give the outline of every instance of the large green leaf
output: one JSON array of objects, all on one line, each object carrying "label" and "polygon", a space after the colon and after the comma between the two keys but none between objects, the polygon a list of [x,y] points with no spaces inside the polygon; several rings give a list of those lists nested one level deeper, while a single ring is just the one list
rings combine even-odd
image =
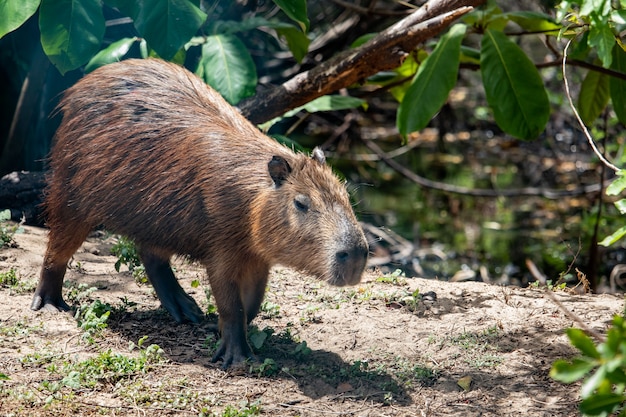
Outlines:
[{"label": "large green leaf", "polygon": [[567,335],[570,340],[571,344],[578,349],[579,349],[582,354],[590,358],[599,359],[600,355],[593,341],[583,330],[575,328],[570,328],[566,330]]},{"label": "large green leaf", "polygon": [[596,394],[584,400],[580,404],[580,411],[585,415],[593,416],[604,415],[608,415],[618,409],[620,405],[626,401],[626,397],[624,395],[615,393],[605,393],[603,394]]},{"label": "large green leaf", "polygon": [[274,3],[280,7],[287,16],[296,22],[301,26],[303,32],[308,32],[310,23],[307,15],[307,11],[306,0],[274,0]]},{"label": "large green leaf", "polygon": [[202,47],[202,55],[196,73],[200,77],[219,92],[230,104],[235,105],[242,99],[250,96],[255,93],[257,78],[255,65],[246,47],[235,35],[215,35],[207,38],[205,43]]},{"label": "large green leaf", "polygon": [[39,6],[41,0],[0,0],[0,38],[11,32],[19,27],[29,18],[34,14]]},{"label": "large green leaf", "polygon": [[187,0],[138,0],[129,2],[118,2],[120,9],[131,17],[137,30],[147,41],[150,47],[161,57],[167,60],[172,59],[176,54],[196,33],[206,20],[207,15],[196,6],[194,2]]},{"label": "large green leaf", "polygon": [[616,42],[614,33],[607,22],[603,21],[603,18],[593,13],[592,18],[592,23],[590,27],[588,42],[590,46],[595,47],[599,58],[600,58],[604,67],[608,69],[611,65],[612,57],[612,50]]},{"label": "large green leaf", "polygon": [[85,63],[99,50],[105,29],[105,22],[102,10],[102,4],[100,0],[42,0],[40,8],[39,19],[42,46],[51,61],[62,74],[76,68]]},{"label": "large green leaf", "polygon": [[401,134],[405,135],[411,132],[423,129],[446,101],[450,91],[456,83],[460,57],[461,42],[465,34],[465,25],[457,24],[452,27],[447,34],[442,37],[432,53],[420,66],[398,109],[396,123]]},{"label": "large green leaf", "polygon": [[535,139],[543,130],[549,118],[550,112],[550,107],[547,95],[541,78],[536,68],[523,51],[502,32],[488,29],[483,36],[481,44],[481,72],[487,100],[494,113],[496,123],[506,132],[516,137],[527,140]]},{"label": "large green leaf", "polygon": [[596,365],[594,362],[587,359],[576,358],[570,363],[562,359],[554,362],[550,372],[550,377],[558,381],[565,383],[572,383],[586,376],[590,371],[594,369]]},{"label": "large green leaf", "polygon": [[295,59],[300,63],[308,51],[310,40],[302,31],[292,24],[278,21],[271,21],[259,16],[255,16],[241,21],[223,20],[219,20],[212,23],[209,28],[210,32],[216,34],[233,34],[239,32],[244,32],[262,27],[268,27],[274,29],[279,37],[285,40]]},{"label": "large green leaf", "polygon": [[[610,94],[613,105],[613,107],[618,119],[622,124],[626,124],[626,81],[615,77],[611,77],[610,82]],[[626,52],[620,47],[613,47],[613,59],[611,68],[624,74],[626,74]]]},{"label": "large green leaf", "polygon": [[85,72],[88,73],[104,65],[120,61],[128,52],[134,43],[139,41],[139,38],[133,37],[135,38],[124,38],[112,43],[106,48],[97,53],[88,63],[85,67]]},{"label": "large green leaf", "polygon": [[528,31],[543,32],[558,31],[562,26],[556,22],[554,20],[551,16],[543,13],[528,11],[518,11],[516,12],[511,12],[504,15],[524,29]]},{"label": "large green leaf", "polygon": [[309,38],[301,31],[295,27],[290,25],[275,28],[276,32],[280,37],[284,38],[295,59],[300,63],[307,54],[310,42]]},{"label": "large green leaf", "polygon": [[607,105],[610,97],[609,86],[610,80],[608,75],[595,71],[589,70],[582,83],[578,99],[578,110],[581,118],[585,124],[590,125],[598,118]]},{"label": "large green leaf", "polygon": [[310,113],[337,110],[353,109],[366,104],[365,100],[356,97],[336,95],[326,95],[317,98],[310,102],[295,108],[287,112],[281,116],[273,119],[260,125],[260,128],[265,131],[269,130],[269,128],[279,121],[285,118],[291,117],[304,110]]}]

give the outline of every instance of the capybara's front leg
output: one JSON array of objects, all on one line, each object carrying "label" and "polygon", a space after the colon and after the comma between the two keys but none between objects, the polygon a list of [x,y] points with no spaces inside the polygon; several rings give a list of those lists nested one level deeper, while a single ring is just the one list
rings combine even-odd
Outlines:
[{"label": "capybara's front leg", "polygon": [[170,266],[169,259],[165,259],[150,251],[143,248],[139,250],[139,255],[144,265],[148,277],[155,290],[155,291],[163,306],[173,317],[178,323],[188,320],[194,323],[200,323],[204,318],[204,314],[195,301],[190,295],[185,292],[178,282]]},{"label": "capybara's front leg", "polygon": [[223,360],[222,368],[226,369],[232,364],[243,362],[249,359],[255,359],[247,340],[247,329],[246,316],[237,283],[229,277],[233,276],[232,270],[226,275],[217,275],[209,272],[209,279],[218,310],[219,316],[219,328],[221,336],[219,347],[212,358],[212,362],[216,362],[221,359]]},{"label": "capybara's front leg", "polygon": [[39,282],[35,292],[31,306],[32,310],[67,311],[71,308],[63,299],[62,294],[62,286],[64,277],[66,270],[66,263],[58,264],[51,264],[47,258],[42,268]]}]

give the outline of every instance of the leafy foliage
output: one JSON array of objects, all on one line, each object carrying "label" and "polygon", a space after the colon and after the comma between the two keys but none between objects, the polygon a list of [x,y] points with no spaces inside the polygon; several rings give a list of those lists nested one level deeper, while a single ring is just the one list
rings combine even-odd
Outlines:
[{"label": "leafy foliage", "polygon": [[[257,63],[251,54],[250,33],[270,34],[277,43],[290,51],[297,62],[301,62],[307,54],[310,42],[307,33],[311,30],[306,0],[273,0],[276,10],[242,16],[236,21],[220,7],[209,8],[195,0],[145,0],[139,3],[114,0],[0,0],[0,12],[11,17],[0,22],[0,37],[18,28],[39,8],[39,23],[44,50],[56,67],[63,73],[86,64],[85,71],[131,56],[137,44],[142,57],[156,56],[193,66],[192,70],[215,88],[233,105],[254,94],[258,82]],[[526,140],[537,138],[544,129],[550,114],[550,107],[541,74],[517,40],[522,36],[547,36],[556,40],[571,40],[576,59],[626,74],[626,53],[618,35],[626,24],[626,5],[622,2],[590,0],[563,0],[556,9],[555,17],[544,13],[525,11],[503,12],[494,0],[489,0],[486,5],[467,15],[438,40],[434,48],[424,47],[415,51],[394,71],[369,78],[367,83],[381,86],[392,85],[391,92],[399,102],[397,128],[403,136],[425,127],[445,102],[455,84],[460,64],[479,65],[486,96],[496,122],[508,134]],[[626,80],[590,70],[583,81],[578,101],[581,115],[586,123],[593,123],[611,101],[619,120],[626,123]],[[137,36],[114,39],[100,51],[105,25],[103,10],[108,8],[131,19]],[[375,35],[371,33],[355,42],[355,47]],[[331,110],[345,108],[332,101]],[[522,32],[511,36],[511,28],[519,28]],[[478,36],[480,49],[473,47]],[[187,60],[190,55],[199,59]]]},{"label": "leafy foliage", "polygon": [[400,133],[404,135],[413,131],[420,130],[426,126],[432,117],[441,107],[445,102],[450,92],[456,83],[460,57],[461,42],[466,31],[466,26],[457,24],[439,41],[434,51],[420,66],[398,109],[397,118],[397,123]]},{"label": "leafy foliage", "polygon": [[585,378],[580,391],[581,397],[580,410],[583,414],[593,416],[604,416],[618,412],[620,416],[625,413],[626,396],[625,392],[626,386],[626,321],[624,316],[615,315],[612,326],[608,331],[606,341],[597,345],[582,330],[573,328],[567,330],[567,334],[571,344],[579,350],[582,355],[570,361],[559,360],[554,363],[550,373],[552,378],[565,383],[571,383]]},{"label": "leafy foliage", "polygon": [[488,29],[482,38],[481,47],[481,72],[487,99],[494,113],[495,120],[502,129],[514,136],[524,139],[534,139],[544,129],[549,117],[550,108],[547,95],[537,69],[519,47],[500,31]]}]

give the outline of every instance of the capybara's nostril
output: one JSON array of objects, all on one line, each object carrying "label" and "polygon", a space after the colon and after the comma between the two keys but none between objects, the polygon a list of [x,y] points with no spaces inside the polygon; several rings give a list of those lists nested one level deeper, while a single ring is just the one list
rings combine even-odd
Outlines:
[{"label": "capybara's nostril", "polygon": [[349,260],[350,256],[349,252],[347,251],[340,251],[336,253],[336,258],[339,263],[342,264],[346,263]]}]

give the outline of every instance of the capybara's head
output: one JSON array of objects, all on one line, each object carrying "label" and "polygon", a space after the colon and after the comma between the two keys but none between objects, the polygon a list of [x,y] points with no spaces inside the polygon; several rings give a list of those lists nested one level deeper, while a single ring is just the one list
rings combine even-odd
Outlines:
[{"label": "capybara's head", "polygon": [[252,210],[253,237],[256,246],[271,262],[293,267],[311,274],[336,286],[352,285],[359,282],[366,264],[369,249],[363,232],[356,219],[345,187],[326,164],[323,152],[316,147],[311,157],[302,154],[296,155],[288,160],[283,156],[274,156],[268,163],[268,173],[273,183],[272,189],[259,195]]}]

